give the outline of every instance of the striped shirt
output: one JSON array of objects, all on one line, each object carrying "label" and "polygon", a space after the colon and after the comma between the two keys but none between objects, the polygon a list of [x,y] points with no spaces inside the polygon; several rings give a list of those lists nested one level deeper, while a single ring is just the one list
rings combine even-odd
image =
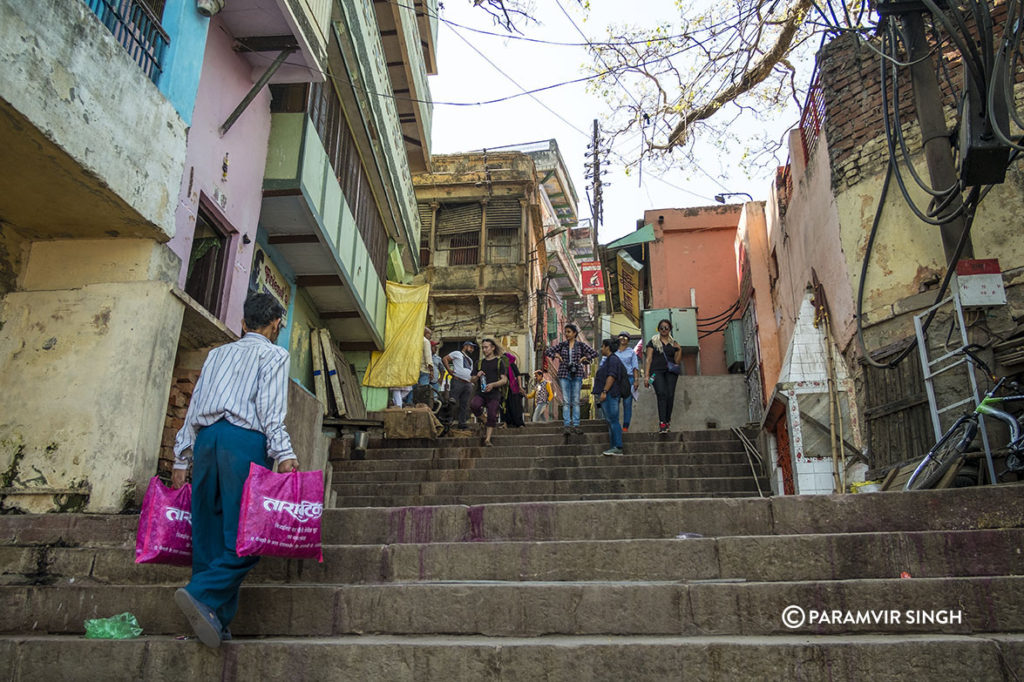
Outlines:
[{"label": "striped shirt", "polygon": [[296,458],[284,422],[286,416],[289,374],[289,355],[287,350],[274,344],[264,336],[250,332],[237,341],[211,350],[205,362],[193,393],[183,426],[176,436],[174,469],[187,469],[192,458],[192,450],[198,431],[223,419],[236,426],[263,433],[267,439],[267,456],[279,461]]}]

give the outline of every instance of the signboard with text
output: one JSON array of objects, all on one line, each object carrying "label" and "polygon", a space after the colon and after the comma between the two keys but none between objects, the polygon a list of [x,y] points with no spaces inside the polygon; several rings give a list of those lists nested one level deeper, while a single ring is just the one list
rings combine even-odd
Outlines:
[{"label": "signboard with text", "polygon": [[600,261],[591,261],[589,262],[582,262],[580,265],[582,276],[582,295],[589,295],[604,294],[603,276]]},{"label": "signboard with text", "polygon": [[616,255],[619,293],[619,302],[623,313],[635,326],[640,327],[640,272],[641,266],[623,250]]},{"label": "signboard with text", "polygon": [[254,253],[253,269],[254,287],[255,291],[271,293],[287,311],[291,293],[291,286],[279,269],[275,266],[266,252],[257,243]]}]

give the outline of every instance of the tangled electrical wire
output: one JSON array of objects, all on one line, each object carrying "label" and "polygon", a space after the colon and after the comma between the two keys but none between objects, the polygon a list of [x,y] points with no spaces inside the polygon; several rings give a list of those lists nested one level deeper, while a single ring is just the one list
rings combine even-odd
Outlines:
[{"label": "tangled electrical wire", "polygon": [[[874,368],[893,369],[916,348],[916,339],[886,363],[878,362],[866,348],[863,336],[863,297],[867,272],[883,209],[893,178],[905,202],[917,218],[929,225],[954,227],[959,234],[935,299],[936,305],[943,300],[957,263],[968,244],[978,206],[995,185],[980,183],[968,173],[965,163],[969,151],[953,141],[966,139],[969,147],[971,137],[961,134],[960,128],[970,124],[965,120],[972,97],[969,88],[975,88],[974,101],[985,110],[980,118],[988,139],[995,137],[1006,147],[1005,166],[996,170],[1004,173],[1024,149],[1024,138],[1012,139],[1007,119],[1024,129],[1024,119],[1015,107],[1014,82],[1023,73],[1021,20],[1024,16],[1024,0],[1010,0],[1006,4],[1007,18],[1001,22],[994,21],[991,5],[983,0],[968,0],[942,9],[935,0],[921,0],[928,12],[921,15],[931,31],[929,42],[931,49],[923,55],[915,51],[905,22],[893,14],[882,15],[877,26],[881,48],[871,48],[880,54],[880,77],[884,130],[889,156],[888,167],[878,201],[863,260],[858,285],[856,314],[857,340],[864,360]],[[931,59],[937,55],[935,62],[939,82],[943,84],[957,111],[957,126],[952,135],[947,134],[955,162],[955,178],[945,187],[935,188],[921,177],[912,163],[913,152],[906,141],[900,119],[902,95],[900,72]],[[955,87],[950,71],[958,65],[964,69],[963,88]],[[929,198],[924,207],[912,196],[910,181]],[[925,319],[923,328],[927,329],[938,311],[934,308]],[[995,29],[998,24],[1002,31],[997,44]],[[998,148],[989,156],[998,160]],[[949,60],[947,48],[956,55]],[[931,141],[922,137],[921,147]]]}]

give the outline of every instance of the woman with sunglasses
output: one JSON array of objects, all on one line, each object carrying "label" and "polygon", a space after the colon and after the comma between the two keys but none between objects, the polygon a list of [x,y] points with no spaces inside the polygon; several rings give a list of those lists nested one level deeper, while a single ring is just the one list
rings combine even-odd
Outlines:
[{"label": "woman with sunglasses", "polygon": [[659,434],[669,431],[674,403],[674,396],[679,373],[682,366],[682,349],[671,335],[672,327],[670,320],[664,319],[658,322],[658,334],[654,335],[647,344],[644,366],[645,385],[654,389],[657,399],[659,418]]},{"label": "woman with sunglasses", "polygon": [[564,327],[565,340],[547,349],[544,356],[553,359],[557,359],[556,372],[562,391],[564,403],[563,408],[563,425],[565,434],[575,433],[582,434],[580,426],[580,393],[583,377],[589,374],[589,362],[599,354],[587,344],[578,340],[579,328],[571,322]]}]

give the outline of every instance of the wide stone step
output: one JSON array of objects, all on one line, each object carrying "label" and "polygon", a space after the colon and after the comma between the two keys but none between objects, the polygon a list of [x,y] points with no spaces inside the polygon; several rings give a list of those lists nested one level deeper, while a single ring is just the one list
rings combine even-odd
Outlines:
[{"label": "wide stone step", "polygon": [[[514,581],[629,581],[739,579],[747,581],[840,580],[862,578],[894,578],[906,573],[915,578],[1024,575],[1024,565],[1017,550],[1024,545],[1024,529],[1003,530],[734,537],[712,538],[530,542],[477,542],[377,545],[325,545],[323,562],[263,558],[246,581],[250,583],[349,584],[391,582],[491,580]],[[189,568],[133,564],[133,553],[129,548],[0,547],[0,565],[5,566],[2,584],[184,584],[189,578]]]},{"label": "wide stone step", "polygon": [[123,680],[224,680],[228,682],[265,679],[384,680],[391,682],[473,682],[489,679],[517,682],[578,679],[598,682],[751,679],[811,679],[896,681],[911,680],[1009,680],[1024,669],[1024,638],[1014,634],[993,634],[983,638],[955,635],[858,635],[830,636],[789,634],[768,638],[752,636],[694,637],[664,636],[558,636],[515,638],[425,636],[351,636],[330,638],[235,640],[212,652],[194,641],[180,642],[168,637],[145,637],[126,641],[90,640],[68,636],[0,637],[0,659],[8,661],[7,673],[11,682]]},{"label": "wide stone step", "polygon": [[[391,447],[368,449],[365,455],[367,460],[384,459],[462,458],[515,458],[528,457],[537,458],[572,455],[579,456],[598,455],[610,446],[608,437],[587,442],[553,443],[526,446],[495,441],[496,445],[489,447],[482,446],[482,440],[476,440],[468,444],[452,445],[442,439],[430,445],[395,445]],[[624,442],[624,452],[633,455],[708,454],[716,453],[746,456],[743,449],[738,443],[729,441],[709,441],[691,442],[669,441],[645,441],[637,443]]]},{"label": "wide stone step", "polygon": [[625,454],[614,459],[598,454],[533,457],[441,457],[433,458],[429,456],[413,459],[391,459],[337,460],[333,464],[337,476],[347,472],[394,470],[459,469],[485,469],[489,468],[512,469],[584,467],[635,466],[676,466],[731,465],[745,466],[749,470],[749,459],[742,453],[687,454],[649,454],[637,455]]},{"label": "wide stone step", "polygon": [[[474,634],[494,636],[587,635],[775,635],[792,633],[781,617],[788,607],[803,609],[802,631],[808,634],[924,633],[964,634],[1024,631],[1024,577],[877,579],[782,582],[689,582],[668,581],[592,582],[422,582],[340,586],[248,585],[242,587],[239,611],[231,630],[242,636],[332,636],[350,634]],[[141,586],[0,586],[0,633],[83,633],[83,620],[131,611],[145,631],[152,634],[175,634],[189,631],[183,617],[172,605],[173,587]],[[845,616],[847,610],[867,616]],[[814,612],[827,614],[823,621]]]},{"label": "wide stone step", "polygon": [[[539,502],[516,504],[381,507],[324,510],[323,535],[326,544],[371,544],[449,542],[495,540],[559,540],[672,538],[681,531],[697,532],[707,537],[833,533],[995,529],[1024,527],[1024,483],[943,490],[868,494],[728,499],[724,498]],[[133,546],[138,515],[98,515],[48,514],[40,515],[0,515],[0,544],[81,546],[103,544]]]},{"label": "wide stone step", "polygon": [[429,481],[421,482],[361,483],[335,482],[334,489],[340,498],[377,496],[391,498],[420,496],[459,497],[504,495],[534,496],[621,493],[632,494],[744,492],[756,492],[753,478],[747,475],[740,477],[724,477],[609,479],[483,481]]},{"label": "wide stone step", "polygon": [[476,495],[471,494],[459,495],[420,495],[387,497],[377,496],[354,496],[336,500],[339,508],[391,507],[410,506],[429,507],[459,505],[466,506],[478,506],[502,504],[529,504],[600,501],[709,499],[730,498],[744,498],[756,496],[756,492],[748,491],[705,492],[606,493],[528,494]]},{"label": "wide stone step", "polygon": [[751,476],[749,464],[713,465],[619,465],[616,458],[610,461],[606,456],[604,466],[505,468],[461,468],[374,470],[358,471],[344,470],[335,472],[335,482],[357,483],[413,482],[466,481],[580,480],[611,479],[617,480],[640,479],[747,477]]},{"label": "wide stone step", "polygon": [[[523,429],[499,429],[494,432],[492,439],[496,445],[513,445],[521,447],[553,445],[569,443],[591,443],[606,442],[608,438],[607,426],[603,429],[586,429],[583,434],[537,433]],[[673,432],[669,433],[645,432],[629,432],[623,435],[624,443],[641,443],[664,442],[687,443],[736,443],[740,441],[730,430],[711,430],[707,431]],[[398,447],[430,447],[443,443],[451,447],[463,447],[479,445],[483,434],[468,437],[420,438],[398,440],[381,438],[371,438],[368,443],[368,449],[384,449]]]}]

